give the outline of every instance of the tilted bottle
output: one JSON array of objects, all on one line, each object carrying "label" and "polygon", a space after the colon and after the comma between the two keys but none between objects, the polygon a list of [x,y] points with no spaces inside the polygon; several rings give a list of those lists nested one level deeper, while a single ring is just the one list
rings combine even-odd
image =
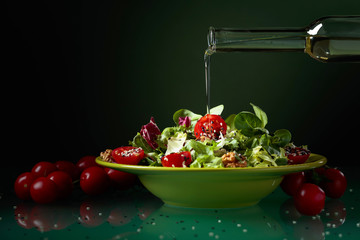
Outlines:
[{"label": "tilted bottle", "polygon": [[208,48],[205,54],[210,55],[216,52],[253,51],[301,51],[306,53],[315,59],[324,62],[360,62],[360,16],[335,16],[331,17],[324,17],[315,21],[305,28],[295,29],[259,29],[249,30],[239,29],[217,28],[210,27],[208,35]]}]

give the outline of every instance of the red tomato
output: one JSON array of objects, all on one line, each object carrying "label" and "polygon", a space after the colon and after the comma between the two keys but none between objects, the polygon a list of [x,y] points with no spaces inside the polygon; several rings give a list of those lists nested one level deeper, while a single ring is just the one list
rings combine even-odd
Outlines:
[{"label": "red tomato", "polygon": [[39,177],[39,178],[35,180],[31,186],[30,191],[31,196],[33,200],[37,203],[44,204],[53,202],[57,199],[58,195],[58,189],[55,183],[51,180],[45,177]]},{"label": "red tomato", "polygon": [[57,169],[54,163],[43,161],[38,163],[33,167],[31,172],[35,174],[36,177],[45,177],[51,173],[52,172],[56,171]]},{"label": "red tomato", "polygon": [[125,189],[130,187],[134,184],[137,177],[136,175],[124,172],[109,168],[104,168],[104,169],[108,176],[110,180],[114,183],[115,187],[122,189]]},{"label": "red tomato", "polygon": [[163,166],[166,167],[186,167],[190,165],[192,161],[191,154],[190,152],[186,151],[178,153],[172,153],[168,155],[162,157],[161,161]]},{"label": "red tomato", "polygon": [[297,192],[294,197],[294,201],[296,209],[302,214],[305,215],[310,215],[308,216],[316,215],[320,213],[324,207],[325,203],[325,194],[323,190],[318,186],[314,184],[308,183],[304,183]]},{"label": "red tomato", "polygon": [[280,185],[283,191],[290,196],[294,196],[299,188],[305,183],[305,173],[303,172],[295,172],[297,173],[292,173],[285,175]]},{"label": "red tomato", "polygon": [[324,178],[320,183],[320,187],[322,187],[325,192],[326,196],[330,197],[331,198],[339,198],[345,193],[347,186],[347,181],[345,176],[340,170],[332,168],[328,168],[322,173]]},{"label": "red tomato", "polygon": [[67,197],[72,193],[73,187],[72,179],[69,174],[63,171],[54,171],[46,177],[53,181],[56,185],[58,190],[58,197],[62,199],[66,198]]},{"label": "red tomato", "polygon": [[140,148],[129,146],[123,146],[125,147],[120,147],[113,150],[112,153],[113,160],[120,164],[125,164],[136,165],[143,159],[145,155],[143,150]]},{"label": "red tomato", "polygon": [[222,135],[226,135],[227,126],[225,122],[219,115],[212,114],[208,114],[199,119],[194,128],[194,132],[196,139],[201,139],[199,138],[203,137],[216,140],[220,138],[220,133],[222,133]]},{"label": "red tomato", "polygon": [[109,179],[105,171],[102,167],[97,166],[93,166],[93,167],[88,168],[83,171],[80,177],[80,186],[81,188],[86,194],[91,195],[97,195],[106,191],[109,186]]},{"label": "red tomato", "polygon": [[35,181],[36,177],[35,174],[34,174],[30,172],[26,172],[19,175],[14,184],[14,187],[15,193],[17,196],[19,198],[23,200],[29,200],[31,199],[30,190],[31,184]]},{"label": "red tomato", "polygon": [[288,164],[300,164],[304,163],[308,159],[310,155],[310,151],[304,148],[298,147],[286,147],[285,149],[286,153],[286,157],[289,159]]},{"label": "red tomato", "polygon": [[81,173],[87,168],[94,166],[98,166],[99,165],[95,162],[96,156],[85,156],[83,157],[78,161],[76,165],[79,170],[80,174]]},{"label": "red tomato", "polygon": [[63,171],[69,174],[72,180],[74,181],[78,179],[79,179],[80,173],[80,172],[76,165],[73,163],[69,161],[57,161],[56,163],[55,161],[55,166],[56,166],[58,170]]}]

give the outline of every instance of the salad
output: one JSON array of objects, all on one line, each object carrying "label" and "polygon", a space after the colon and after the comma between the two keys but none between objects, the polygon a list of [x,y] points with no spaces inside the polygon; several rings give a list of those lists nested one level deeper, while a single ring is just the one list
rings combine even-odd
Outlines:
[{"label": "salad", "polygon": [[258,106],[251,104],[254,112],[244,111],[237,114],[232,114],[225,119],[221,117],[224,107],[220,105],[211,109],[209,114],[203,116],[186,109],[180,109],[173,114],[174,126],[168,127],[160,131],[153,117],[141,129],[129,143],[129,146],[125,146],[114,149],[108,149],[100,154],[100,159],[104,161],[126,164],[167,167],[212,168],[276,167],[282,165],[304,163],[310,155],[310,151],[304,146],[297,147],[291,141],[291,133],[284,128],[271,133],[266,128],[268,118],[265,112]]}]

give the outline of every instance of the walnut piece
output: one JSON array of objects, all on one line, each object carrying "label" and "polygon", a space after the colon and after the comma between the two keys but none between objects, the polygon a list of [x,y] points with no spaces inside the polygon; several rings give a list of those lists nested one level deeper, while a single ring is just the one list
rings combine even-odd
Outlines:
[{"label": "walnut piece", "polygon": [[112,150],[110,149],[106,149],[105,151],[100,153],[100,155],[103,160],[103,161],[108,162],[112,162],[112,158],[111,153],[112,155]]},{"label": "walnut piece", "polygon": [[238,154],[234,152],[228,152],[222,156],[222,161],[225,168],[232,168],[241,167],[245,167],[247,166],[247,162],[245,161],[245,157]]}]

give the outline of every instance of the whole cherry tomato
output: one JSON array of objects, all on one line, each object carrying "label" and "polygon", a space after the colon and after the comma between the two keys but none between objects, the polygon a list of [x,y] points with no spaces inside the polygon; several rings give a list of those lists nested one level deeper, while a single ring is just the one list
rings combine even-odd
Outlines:
[{"label": "whole cherry tomato", "polygon": [[48,178],[44,177],[40,177],[35,180],[31,186],[30,191],[31,196],[33,200],[37,203],[44,204],[53,202],[57,199],[58,195],[58,189],[56,185],[53,181]]},{"label": "whole cherry tomato", "polygon": [[136,175],[113,169],[109,168],[104,168],[104,169],[107,174],[109,178],[112,182],[116,188],[122,189],[126,189],[130,187],[134,184],[137,177]]},{"label": "whole cherry tomato", "polygon": [[99,165],[95,162],[96,156],[85,156],[81,158],[76,164],[76,165],[79,170],[80,174],[87,168],[94,166],[98,166]]},{"label": "whole cherry tomato", "polygon": [[14,184],[14,187],[15,193],[17,196],[19,198],[23,200],[29,200],[31,199],[30,190],[31,185],[35,180],[37,178],[34,173],[28,172],[26,172],[19,175]]},{"label": "whole cherry tomato", "polygon": [[57,170],[56,166],[53,163],[45,161],[43,161],[38,163],[33,167],[31,172],[35,174],[36,177],[45,177],[52,172]]},{"label": "whole cherry tomato", "polygon": [[191,153],[187,151],[183,151],[185,152],[175,153],[173,153],[166,155],[163,157],[162,156],[161,162],[164,167],[186,167],[190,165],[192,160],[191,155]]},{"label": "whole cherry tomato", "polygon": [[288,159],[288,163],[289,165],[296,164],[301,164],[306,162],[306,160],[310,157],[310,153],[312,153],[307,149],[299,147],[285,147],[285,150],[286,156]]},{"label": "whole cherry tomato", "polygon": [[294,201],[296,209],[302,214],[305,215],[310,215],[308,216],[316,215],[320,213],[324,207],[325,203],[325,194],[323,190],[318,186],[314,184],[310,183],[306,183],[301,186],[297,192],[294,197]]},{"label": "whole cherry tomato", "polygon": [[290,196],[294,196],[299,188],[305,183],[305,173],[303,172],[295,172],[297,173],[292,173],[285,175],[280,185],[283,191]]},{"label": "whole cherry tomato", "polygon": [[201,139],[199,138],[203,137],[211,139],[216,140],[220,138],[220,133],[225,136],[227,128],[227,124],[225,122],[219,115],[212,114],[208,114],[199,119],[194,128],[194,132],[196,139]]},{"label": "whole cherry tomato", "polygon": [[58,170],[63,171],[68,173],[73,181],[79,179],[80,173],[80,171],[75,164],[69,161],[57,161],[56,163],[55,161],[55,166],[56,166]]},{"label": "whole cherry tomato", "polygon": [[144,157],[144,151],[140,148],[129,146],[125,146],[114,149],[112,152],[112,156],[114,160],[115,161],[120,164],[124,164],[137,165]]},{"label": "whole cherry tomato", "polygon": [[86,194],[91,195],[97,195],[106,191],[110,184],[110,181],[105,171],[102,167],[98,166],[94,166],[89,168],[88,168],[83,171],[80,177],[80,186],[81,188]]},{"label": "whole cherry tomato", "polygon": [[340,170],[333,168],[327,168],[322,174],[323,179],[319,184],[321,188],[325,191],[326,196],[330,197],[331,198],[339,198],[345,193],[347,186],[347,181],[345,176]]},{"label": "whole cherry tomato", "polygon": [[63,171],[56,171],[51,173],[46,177],[53,181],[56,185],[58,190],[58,198],[62,199],[66,198],[72,193],[73,187],[72,179],[68,173]]}]

